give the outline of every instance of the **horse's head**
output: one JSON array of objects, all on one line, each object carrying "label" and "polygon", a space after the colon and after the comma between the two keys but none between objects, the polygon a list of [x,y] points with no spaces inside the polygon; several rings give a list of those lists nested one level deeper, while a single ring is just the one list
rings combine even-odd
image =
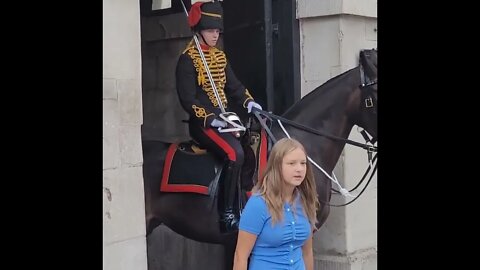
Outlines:
[{"label": "horse's head", "polygon": [[361,93],[360,110],[360,116],[358,125],[365,129],[372,137],[376,139],[377,135],[377,64],[377,49],[361,50],[360,53],[360,70],[361,82],[360,89]]}]

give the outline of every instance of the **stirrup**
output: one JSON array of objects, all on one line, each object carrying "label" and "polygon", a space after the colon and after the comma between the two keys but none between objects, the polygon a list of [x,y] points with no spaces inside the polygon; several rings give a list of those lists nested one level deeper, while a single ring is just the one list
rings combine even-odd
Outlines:
[{"label": "stirrup", "polygon": [[222,233],[228,233],[233,232],[238,230],[239,226],[239,220],[234,213],[232,209],[231,209],[222,213],[222,217],[220,220],[220,229]]}]

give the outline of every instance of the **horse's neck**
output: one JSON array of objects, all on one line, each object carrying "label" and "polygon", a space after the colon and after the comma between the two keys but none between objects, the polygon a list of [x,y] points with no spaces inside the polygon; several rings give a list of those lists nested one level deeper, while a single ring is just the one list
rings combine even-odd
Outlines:
[{"label": "horse's neck", "polygon": [[[333,84],[322,92],[316,93],[309,97],[305,97],[284,114],[284,117],[298,123],[312,128],[326,134],[345,139],[347,139],[355,122],[350,118],[351,114],[349,111],[352,106],[352,96],[355,86],[359,81],[347,79],[350,83],[342,86]],[[311,157],[327,171],[332,171],[338,160],[345,145],[345,141],[334,140],[284,125],[291,137],[298,139],[305,146]],[[276,138],[287,137],[280,128],[275,128],[274,133]],[[355,69],[348,73],[351,74],[359,70]]]},{"label": "horse's neck", "polygon": [[[304,146],[312,159],[316,162],[325,170],[329,172],[334,168],[338,160],[345,145],[345,142],[336,140],[329,139],[324,136],[314,134],[291,127],[284,124],[284,126],[288,133],[291,137],[299,140]],[[347,138],[353,126],[347,119],[335,118],[323,120],[316,124],[312,124],[307,117],[303,118],[299,115],[298,117],[291,119],[297,123],[311,127],[323,133],[345,139]],[[280,128],[273,129],[274,135],[277,139],[287,136]]]}]

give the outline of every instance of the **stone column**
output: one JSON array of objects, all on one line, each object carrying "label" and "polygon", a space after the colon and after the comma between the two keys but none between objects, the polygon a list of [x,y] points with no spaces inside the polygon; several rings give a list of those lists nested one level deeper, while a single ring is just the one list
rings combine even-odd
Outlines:
[{"label": "stone column", "polygon": [[[358,54],[361,49],[377,48],[377,0],[297,0],[297,19],[299,19],[300,33],[301,90],[302,97],[329,79],[358,65]],[[327,270],[331,269],[360,270],[377,270],[377,223],[376,192],[377,182],[375,175],[366,191],[357,201],[345,207],[332,207],[330,214],[326,222],[314,237],[315,269]],[[347,145],[344,150],[335,169],[335,173],[342,186],[351,189],[360,180],[367,167],[367,155],[365,151],[354,146]],[[355,125],[349,138],[356,141],[364,142]],[[333,195],[332,203],[339,204],[346,202],[340,195]]]},{"label": "stone column", "polygon": [[147,270],[147,263],[145,229],[144,198],[142,167],[143,160],[142,155],[141,135],[142,113],[140,14],[138,0],[103,0],[103,192],[103,270]]}]

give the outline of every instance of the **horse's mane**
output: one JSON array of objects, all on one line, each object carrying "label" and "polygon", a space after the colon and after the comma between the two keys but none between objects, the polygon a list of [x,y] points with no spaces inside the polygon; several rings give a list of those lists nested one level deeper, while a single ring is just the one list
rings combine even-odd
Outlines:
[{"label": "horse's mane", "polygon": [[[304,106],[311,100],[321,100],[322,98],[317,96],[326,95],[331,91],[328,90],[336,89],[336,85],[339,83],[343,83],[346,81],[342,80],[353,72],[358,72],[358,66],[331,78],[321,85],[317,87],[306,95],[299,101],[294,104],[289,108],[286,111],[283,115],[286,116],[290,113],[292,113],[296,108],[300,108]],[[297,106],[300,105],[302,106]]]},{"label": "horse's mane", "polygon": [[328,89],[334,88],[335,84],[339,82],[345,77],[351,73],[354,70],[358,69],[358,65],[357,67],[352,68],[347,71],[329,79],[323,84],[319,86],[306,95],[305,94],[304,98],[311,97],[313,98],[316,95],[320,94],[323,90]]},{"label": "horse's mane", "polygon": [[377,50],[375,49],[370,49],[368,50],[361,50],[359,56],[359,61],[360,63],[363,67],[368,76],[373,79],[377,77]]}]

